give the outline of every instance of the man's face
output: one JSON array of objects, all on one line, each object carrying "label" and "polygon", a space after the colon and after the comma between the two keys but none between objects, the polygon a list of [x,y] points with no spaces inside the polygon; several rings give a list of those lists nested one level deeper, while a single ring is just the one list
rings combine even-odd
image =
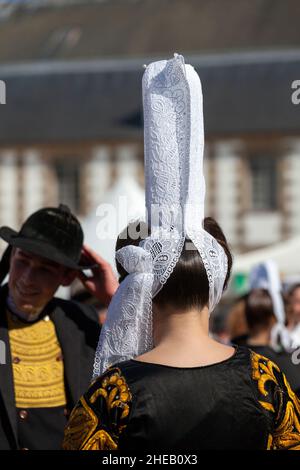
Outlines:
[{"label": "man's face", "polygon": [[293,293],[290,300],[291,309],[291,313],[293,318],[296,323],[300,322],[300,287],[298,288],[296,288]]},{"label": "man's face", "polygon": [[30,314],[42,310],[52,298],[60,285],[68,285],[74,278],[72,271],[59,264],[16,248],[12,252],[9,275],[9,291],[18,310]]}]

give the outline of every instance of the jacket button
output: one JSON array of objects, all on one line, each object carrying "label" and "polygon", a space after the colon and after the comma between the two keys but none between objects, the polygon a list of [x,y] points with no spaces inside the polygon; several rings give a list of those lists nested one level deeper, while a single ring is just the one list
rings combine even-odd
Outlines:
[{"label": "jacket button", "polygon": [[21,361],[19,357],[15,356],[12,360],[13,363],[16,364],[20,363],[20,361]]},{"label": "jacket button", "polygon": [[58,354],[56,358],[56,361],[62,361],[63,359],[63,355],[62,354]]},{"label": "jacket button", "polygon": [[20,418],[24,420],[25,419],[28,417],[28,412],[25,410],[20,410],[19,413]]}]

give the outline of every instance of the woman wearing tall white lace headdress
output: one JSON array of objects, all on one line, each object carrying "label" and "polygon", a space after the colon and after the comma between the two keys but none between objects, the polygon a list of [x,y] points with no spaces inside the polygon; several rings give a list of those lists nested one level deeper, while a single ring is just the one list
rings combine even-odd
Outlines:
[{"label": "woman wearing tall white lace headdress", "polygon": [[249,277],[249,295],[253,290],[260,289],[268,290],[271,300],[274,319],[273,325],[270,329],[270,335],[269,342],[273,349],[278,351],[285,350],[291,350],[292,346],[292,339],[286,326],[286,316],[279,270],[277,264],[272,260],[268,260],[254,266],[251,271]]},{"label": "woman wearing tall white lace headdress", "polygon": [[[178,450],[261,448],[279,448],[300,445],[300,436],[298,428],[300,405],[275,364],[245,348],[235,348],[218,343],[209,337],[209,314],[219,302],[229,277],[232,259],[223,232],[213,219],[204,219],[204,203],[205,185],[203,173],[203,149],[204,143],[201,83],[193,67],[185,64],[182,56],[175,55],[172,60],[155,62],[147,66],[143,79],[145,168],[146,203],[148,220],[146,237],[135,237],[134,228],[145,232],[143,223],[131,224],[118,239],[116,257],[120,274],[120,285],[109,306],[106,322],[101,332],[94,368],[94,382],[73,410],[65,434],[63,449]],[[291,437],[284,423],[287,412],[295,418]],[[275,390],[282,390],[275,398]]]}]

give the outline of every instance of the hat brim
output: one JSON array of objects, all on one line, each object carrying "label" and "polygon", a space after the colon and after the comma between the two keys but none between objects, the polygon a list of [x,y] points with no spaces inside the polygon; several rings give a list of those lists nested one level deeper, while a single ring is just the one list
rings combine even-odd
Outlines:
[{"label": "hat brim", "polygon": [[76,263],[71,259],[51,245],[43,241],[19,236],[19,233],[12,229],[5,226],[0,228],[0,237],[10,245],[14,247],[19,248],[25,251],[38,256],[42,257],[46,259],[57,263],[71,269],[83,271],[95,268],[98,264],[82,264]]}]

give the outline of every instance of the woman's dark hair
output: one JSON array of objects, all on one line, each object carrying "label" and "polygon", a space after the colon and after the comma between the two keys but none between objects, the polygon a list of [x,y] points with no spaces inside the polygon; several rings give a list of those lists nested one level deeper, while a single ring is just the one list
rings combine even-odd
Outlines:
[{"label": "woman's dark hair", "polygon": [[268,291],[264,289],[254,289],[246,296],[245,309],[245,313],[246,319],[250,332],[259,331],[262,329],[268,328],[273,320],[275,319],[274,310],[272,299]]},{"label": "woman's dark hair", "polygon": [[[182,310],[187,310],[193,308],[201,309],[208,304],[209,298],[209,286],[206,271],[201,258],[198,252],[190,240],[186,239],[181,255],[172,273],[166,283],[153,300],[157,305],[162,306],[170,305]],[[142,238],[149,235],[149,230],[146,224],[142,222],[137,221],[130,224],[122,231],[117,240],[116,249],[117,250],[129,244],[138,245]],[[204,219],[204,229],[212,235],[224,249],[228,260],[228,268],[223,290],[227,287],[228,282],[232,266],[232,256],[222,229],[214,219],[208,217]],[[120,264],[116,262],[118,271],[120,275],[120,283],[126,277],[127,273]],[[135,231],[143,234],[143,237],[138,237],[134,239],[129,235]]]}]

